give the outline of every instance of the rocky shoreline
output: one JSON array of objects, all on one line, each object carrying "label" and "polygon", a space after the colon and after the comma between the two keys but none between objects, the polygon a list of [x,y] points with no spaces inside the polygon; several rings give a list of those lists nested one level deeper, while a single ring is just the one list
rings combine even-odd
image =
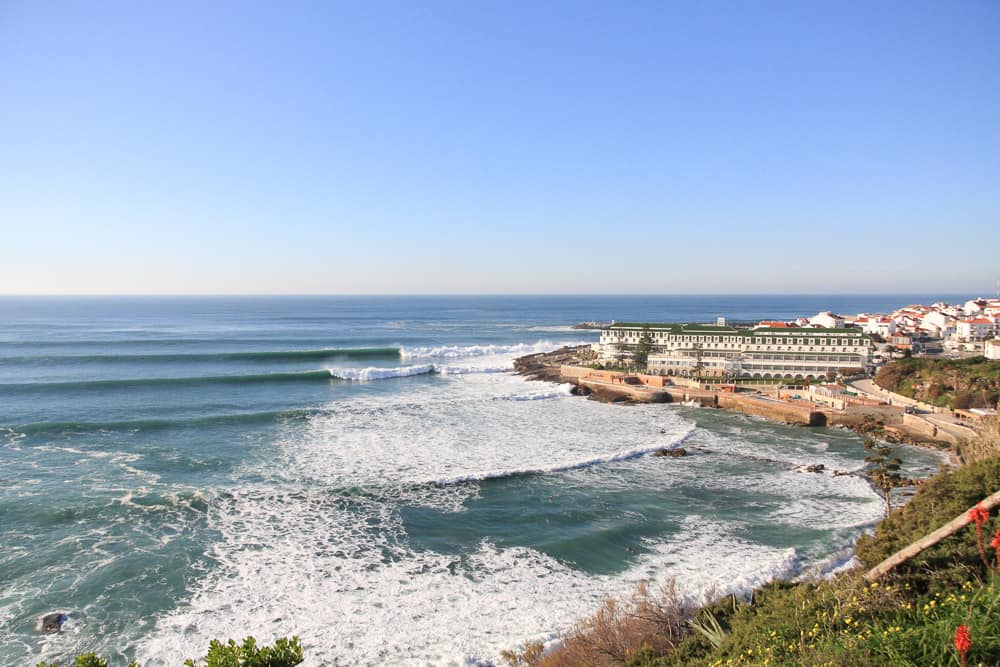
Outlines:
[{"label": "rocky shoreline", "polygon": [[[778,422],[806,426],[826,425],[846,428],[863,436],[876,438],[891,443],[918,446],[948,455],[949,466],[955,467],[961,464],[951,443],[934,440],[901,425],[887,426],[874,415],[854,420],[845,419],[829,424],[825,418],[821,423],[801,416],[801,408],[798,414],[784,414],[767,405],[755,406],[761,408],[751,412],[747,408],[747,401],[738,401],[727,396],[720,400],[720,394],[716,392],[668,386],[648,390],[623,383],[589,382],[577,373],[567,373],[567,369],[583,369],[597,365],[597,357],[589,345],[563,347],[553,351],[522,356],[514,361],[515,372],[529,380],[533,380],[573,385],[572,393],[602,402],[628,404],[651,402],[681,402],[751,414]],[[754,399],[754,392],[747,392],[745,398]]]}]

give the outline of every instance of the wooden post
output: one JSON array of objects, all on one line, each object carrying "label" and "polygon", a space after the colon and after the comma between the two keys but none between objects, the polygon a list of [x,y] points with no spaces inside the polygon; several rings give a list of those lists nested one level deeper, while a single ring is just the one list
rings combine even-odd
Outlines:
[{"label": "wooden post", "polygon": [[[900,550],[874,567],[865,574],[865,578],[871,582],[884,576],[896,567],[910,560],[926,550],[959,531],[970,523],[969,512],[975,508],[970,508],[943,526]],[[1000,490],[980,502],[985,509],[990,510],[1000,505]]]}]

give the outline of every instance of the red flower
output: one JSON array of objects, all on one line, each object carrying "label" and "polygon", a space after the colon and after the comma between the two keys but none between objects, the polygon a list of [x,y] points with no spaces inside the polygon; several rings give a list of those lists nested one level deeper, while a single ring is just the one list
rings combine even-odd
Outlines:
[{"label": "red flower", "polygon": [[969,511],[969,518],[970,522],[975,522],[978,527],[983,526],[989,518],[989,511],[982,506],[982,502],[979,502],[976,507]]},{"label": "red flower", "polygon": [[998,573],[1000,573],[1000,528],[995,533],[993,538],[990,543],[990,547],[994,548],[996,557],[995,564],[997,568]]},{"label": "red flower", "polygon": [[966,654],[971,645],[971,637],[968,628],[964,624],[957,627],[954,640],[955,649],[959,652],[961,659],[961,663],[964,667],[966,663]]},{"label": "red flower", "polygon": [[974,508],[970,510],[968,515],[969,521],[975,523],[977,539],[977,547],[983,563],[986,568],[990,570],[990,566],[987,560],[985,552],[983,534],[983,527],[989,518],[989,511],[983,507],[981,500]]}]

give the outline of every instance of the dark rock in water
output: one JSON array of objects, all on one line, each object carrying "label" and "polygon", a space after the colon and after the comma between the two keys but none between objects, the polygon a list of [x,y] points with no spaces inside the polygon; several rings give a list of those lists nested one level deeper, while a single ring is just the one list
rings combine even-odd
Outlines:
[{"label": "dark rock in water", "polygon": [[68,618],[66,614],[60,613],[51,613],[42,617],[40,623],[40,629],[44,632],[52,633],[60,631],[63,625]]},{"label": "dark rock in water", "polygon": [[683,457],[687,455],[686,449],[682,448],[676,448],[674,449],[661,449],[656,451],[653,455],[660,457],[667,457],[676,458]]},{"label": "dark rock in water", "polygon": [[821,464],[814,464],[806,467],[805,470],[806,472],[815,473],[822,473],[825,469],[825,465]]}]

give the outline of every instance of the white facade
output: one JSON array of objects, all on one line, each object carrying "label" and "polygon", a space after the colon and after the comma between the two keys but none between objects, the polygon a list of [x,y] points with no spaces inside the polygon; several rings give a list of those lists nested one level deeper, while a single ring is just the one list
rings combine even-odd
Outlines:
[{"label": "white facade", "polygon": [[1000,339],[986,340],[984,346],[984,354],[988,360],[1000,360]]},{"label": "white facade", "polygon": [[977,298],[966,302],[963,306],[964,313],[968,315],[974,315],[983,309],[988,303],[985,299]]},{"label": "white facade", "polygon": [[921,322],[922,328],[937,337],[944,338],[949,336],[956,332],[956,328],[957,320],[942,311],[936,311],[926,314]]},{"label": "white facade", "polygon": [[873,317],[868,320],[864,327],[864,331],[869,334],[877,335],[883,338],[887,338],[896,333],[897,329],[895,321],[887,317]]},{"label": "white facade", "polygon": [[1000,328],[996,322],[990,319],[984,318],[960,320],[956,326],[956,334],[958,338],[969,341],[982,340],[992,337],[1000,333]]},{"label": "white facade", "polygon": [[843,317],[834,314],[829,311],[823,311],[808,319],[811,325],[827,328],[843,328],[845,323]]},{"label": "white facade", "polygon": [[865,371],[869,368],[871,339],[858,329],[806,328],[760,328],[752,330],[740,330],[724,327],[691,324],[683,325],[634,323],[615,325],[602,330],[600,342],[600,360],[610,363],[629,364],[643,337],[648,335],[647,372],[669,375],[697,375],[721,377],[813,379],[832,373],[849,373]]}]

